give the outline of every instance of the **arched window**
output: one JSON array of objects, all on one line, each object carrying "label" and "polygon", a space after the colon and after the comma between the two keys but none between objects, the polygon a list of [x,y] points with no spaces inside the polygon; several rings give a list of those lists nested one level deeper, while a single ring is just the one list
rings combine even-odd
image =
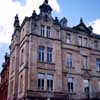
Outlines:
[{"label": "arched window", "polygon": [[20,91],[18,92],[22,93],[23,91],[23,76],[21,74],[20,78],[20,82],[19,85],[20,85],[19,89]]},{"label": "arched window", "polygon": [[24,63],[24,49],[22,49],[21,52],[21,65],[25,64]]}]

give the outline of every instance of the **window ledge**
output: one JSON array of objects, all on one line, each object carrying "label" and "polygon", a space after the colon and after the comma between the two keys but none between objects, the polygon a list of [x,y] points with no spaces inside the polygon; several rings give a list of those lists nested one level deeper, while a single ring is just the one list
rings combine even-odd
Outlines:
[{"label": "window ledge", "polygon": [[100,73],[100,71],[97,71],[95,72]]},{"label": "window ledge", "polygon": [[75,67],[71,66],[73,67],[70,67],[66,66],[67,69],[75,69]]},{"label": "window ledge", "polygon": [[68,92],[69,95],[76,95],[76,93],[74,92]]},{"label": "window ledge", "polygon": [[87,69],[83,68],[81,70],[87,71],[91,71],[91,69]]},{"label": "window ledge", "polygon": [[46,62],[37,61],[39,62],[37,63],[48,64],[55,65],[55,63],[54,63],[50,62],[52,63]]},{"label": "window ledge", "polygon": [[43,93],[47,92],[50,93],[55,92],[53,90],[49,90],[41,89],[37,89],[38,92],[42,92]]}]

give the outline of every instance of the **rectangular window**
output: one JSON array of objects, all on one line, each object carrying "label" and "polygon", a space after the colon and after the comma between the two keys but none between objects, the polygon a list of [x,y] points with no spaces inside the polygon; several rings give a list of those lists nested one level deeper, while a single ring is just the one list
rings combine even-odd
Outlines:
[{"label": "rectangular window", "polygon": [[100,80],[98,83],[98,90],[100,93]]},{"label": "rectangular window", "polygon": [[68,92],[72,93],[73,91],[74,93],[74,82],[73,78],[68,78]]},{"label": "rectangular window", "polygon": [[43,25],[41,25],[41,36],[44,37],[45,35],[45,26]]},{"label": "rectangular window", "polygon": [[100,59],[96,59],[96,67],[97,71],[100,71]]},{"label": "rectangular window", "polygon": [[94,41],[94,49],[98,49],[98,41]]},{"label": "rectangular window", "polygon": [[53,75],[47,75],[47,90],[52,91],[53,89]]},{"label": "rectangular window", "polygon": [[83,80],[84,92],[85,93],[88,98],[89,96],[89,80]]},{"label": "rectangular window", "polygon": [[87,38],[84,38],[83,41],[83,46],[86,47],[87,47]]},{"label": "rectangular window", "polygon": [[80,36],[79,35],[78,40],[79,46],[82,46],[82,37]]},{"label": "rectangular window", "polygon": [[92,39],[89,39],[89,47],[92,48],[93,48],[93,43]]},{"label": "rectangular window", "polygon": [[15,65],[15,56],[13,56],[12,59],[12,64],[11,73],[15,72],[14,71]]},{"label": "rectangular window", "polygon": [[47,37],[50,38],[51,36],[51,30],[49,26],[47,26]]},{"label": "rectangular window", "polygon": [[44,62],[44,52],[45,48],[43,46],[39,46],[38,51],[38,59],[40,62]]},{"label": "rectangular window", "polygon": [[71,35],[69,34],[67,34],[66,38],[66,42],[69,43],[71,43]]},{"label": "rectangular window", "polygon": [[10,84],[10,94],[13,95],[13,91],[14,85],[13,79]]},{"label": "rectangular window", "polygon": [[47,50],[47,61],[48,63],[52,63],[52,53],[53,49],[48,47]]},{"label": "rectangular window", "polygon": [[23,76],[21,74],[20,78],[19,82],[20,80],[19,85],[20,89],[19,87],[19,92],[22,93],[23,91]]},{"label": "rectangular window", "polygon": [[87,56],[83,56],[83,67],[84,69],[88,69],[88,57]]},{"label": "rectangular window", "polygon": [[44,90],[44,84],[45,74],[41,73],[39,73],[38,76],[38,89],[40,90]]},{"label": "rectangular window", "polygon": [[72,67],[72,61],[73,63],[72,58],[72,54],[68,53],[70,54],[67,54],[67,65],[68,67]]},{"label": "rectangular window", "polygon": [[24,63],[24,49],[22,49],[21,52],[21,65],[25,64]]}]

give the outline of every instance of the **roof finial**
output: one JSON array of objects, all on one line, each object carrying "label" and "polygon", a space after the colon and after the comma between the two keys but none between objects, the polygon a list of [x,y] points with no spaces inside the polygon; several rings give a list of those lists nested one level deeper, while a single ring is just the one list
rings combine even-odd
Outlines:
[{"label": "roof finial", "polygon": [[33,17],[36,16],[36,11],[34,9],[32,15]]},{"label": "roof finial", "polygon": [[15,30],[19,30],[20,26],[19,23],[19,19],[18,14],[16,14],[14,22],[14,28]]},{"label": "roof finial", "polygon": [[83,23],[83,20],[81,16],[80,21],[80,23]]},{"label": "roof finial", "polygon": [[48,4],[48,0],[43,1],[47,4]]},{"label": "roof finial", "polygon": [[14,27],[18,26],[19,25],[19,21],[18,14],[16,14],[14,23]]}]

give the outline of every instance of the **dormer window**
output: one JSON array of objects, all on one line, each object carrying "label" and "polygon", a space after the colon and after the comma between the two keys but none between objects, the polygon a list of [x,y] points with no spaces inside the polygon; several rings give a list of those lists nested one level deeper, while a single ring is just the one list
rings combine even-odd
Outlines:
[{"label": "dormer window", "polygon": [[98,41],[95,40],[94,43],[94,49],[97,49],[98,47]]},{"label": "dormer window", "polygon": [[82,36],[79,36],[78,39],[79,46],[82,46]]},{"label": "dormer window", "polygon": [[87,47],[87,38],[83,38],[83,47]]},{"label": "dormer window", "polygon": [[41,36],[44,37],[50,38],[51,36],[51,28],[52,27],[48,26],[41,25]]},{"label": "dormer window", "polygon": [[44,37],[45,35],[45,26],[43,25],[41,25],[41,36]]},{"label": "dormer window", "polygon": [[47,33],[46,31],[47,34],[48,39],[51,35],[51,30],[49,26],[47,26]]},{"label": "dormer window", "polygon": [[69,43],[71,43],[71,34],[67,34],[66,38],[66,42]]}]

